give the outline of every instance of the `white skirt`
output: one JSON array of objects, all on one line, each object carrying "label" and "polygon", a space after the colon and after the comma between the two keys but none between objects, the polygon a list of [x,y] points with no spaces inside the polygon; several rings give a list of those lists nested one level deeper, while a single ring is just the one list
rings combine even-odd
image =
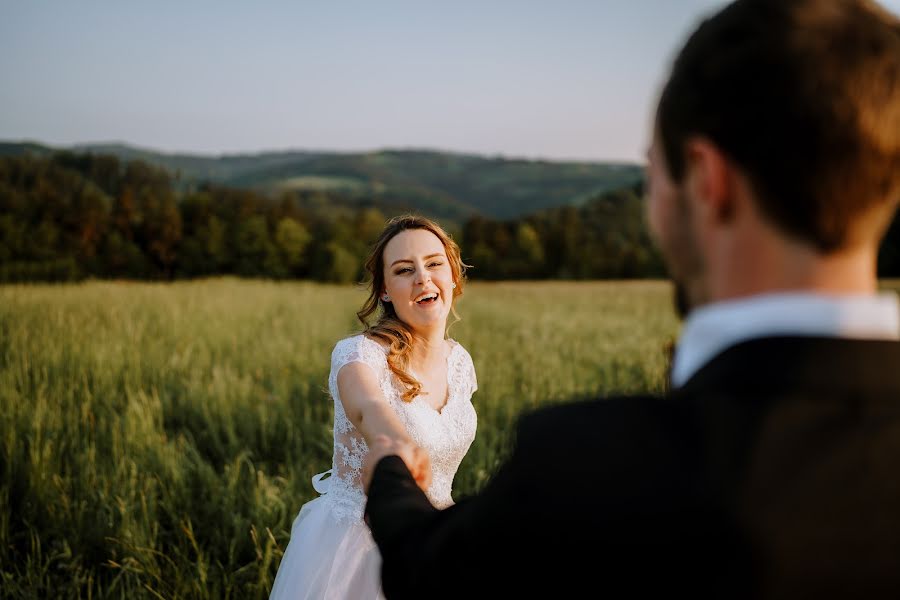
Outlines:
[{"label": "white skirt", "polygon": [[326,494],[306,503],[301,509],[292,526],[291,539],[280,563],[269,600],[356,600],[383,599],[380,582],[381,558],[367,525],[359,519],[336,518]]}]

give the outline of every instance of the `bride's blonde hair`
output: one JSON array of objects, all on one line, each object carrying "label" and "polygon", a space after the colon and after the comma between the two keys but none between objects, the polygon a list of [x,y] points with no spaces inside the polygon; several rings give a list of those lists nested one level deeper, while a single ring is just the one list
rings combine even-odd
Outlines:
[{"label": "bride's blonde hair", "polygon": [[[407,402],[411,401],[421,392],[422,384],[409,373],[408,364],[414,336],[409,326],[398,317],[392,303],[382,301],[385,286],[384,265],[384,251],[388,242],[400,232],[408,230],[427,230],[434,234],[443,244],[451,269],[453,281],[456,285],[453,291],[453,300],[462,295],[465,283],[465,265],[461,259],[459,247],[447,233],[436,223],[424,217],[412,215],[405,215],[390,219],[382,231],[365,263],[365,268],[368,274],[369,294],[357,316],[365,328],[363,333],[374,340],[384,342],[388,347],[387,364],[406,389],[402,394],[402,399]],[[460,319],[453,303],[450,307],[456,323]],[[368,318],[379,310],[377,320],[370,324]]]}]

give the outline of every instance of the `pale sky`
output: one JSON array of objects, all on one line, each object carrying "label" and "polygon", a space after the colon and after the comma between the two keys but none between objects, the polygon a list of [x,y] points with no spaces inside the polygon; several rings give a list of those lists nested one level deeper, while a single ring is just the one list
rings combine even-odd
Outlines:
[{"label": "pale sky", "polygon": [[[53,145],[116,141],[167,152],[228,153],[292,149],[352,151],[415,147],[530,158],[642,161],[652,110],[672,56],[700,17],[725,3],[721,0],[622,0],[469,2],[304,0],[278,1],[132,1],[0,0],[0,140],[32,140]],[[883,5],[900,14],[900,0],[891,0]]]}]

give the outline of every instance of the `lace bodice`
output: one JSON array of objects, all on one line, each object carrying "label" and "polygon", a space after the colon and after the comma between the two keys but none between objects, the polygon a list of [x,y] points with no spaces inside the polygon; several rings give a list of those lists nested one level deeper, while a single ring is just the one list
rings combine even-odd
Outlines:
[{"label": "lace bodice", "polygon": [[399,417],[413,441],[428,452],[432,466],[432,483],[426,493],[432,503],[440,509],[452,505],[451,490],[452,480],[475,435],[476,415],[470,399],[477,387],[477,383],[473,364],[469,353],[457,342],[450,340],[451,350],[448,356],[448,395],[446,403],[439,413],[420,396],[409,402],[402,401],[401,394],[403,389],[387,365],[387,349],[362,334],[339,341],[332,352],[329,390],[334,403],[334,450],[331,475],[327,480],[322,473],[312,480],[316,490],[327,495],[338,518],[362,519],[365,501],[361,481],[361,467],[368,448],[364,438],[346,416],[337,386],[337,375],[342,367],[353,362],[360,362],[370,367],[376,375],[384,398]]}]

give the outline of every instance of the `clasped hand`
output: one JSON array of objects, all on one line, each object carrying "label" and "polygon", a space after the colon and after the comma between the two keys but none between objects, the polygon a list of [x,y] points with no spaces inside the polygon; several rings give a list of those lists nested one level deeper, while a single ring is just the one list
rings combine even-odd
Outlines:
[{"label": "clasped hand", "polygon": [[423,491],[428,489],[431,485],[432,473],[430,459],[426,450],[408,441],[391,438],[385,435],[378,435],[370,446],[369,451],[364,461],[362,471],[362,479],[365,492],[368,493],[375,467],[382,458],[393,455],[397,455],[402,459],[418,485]]}]

